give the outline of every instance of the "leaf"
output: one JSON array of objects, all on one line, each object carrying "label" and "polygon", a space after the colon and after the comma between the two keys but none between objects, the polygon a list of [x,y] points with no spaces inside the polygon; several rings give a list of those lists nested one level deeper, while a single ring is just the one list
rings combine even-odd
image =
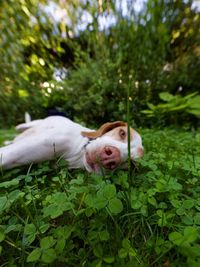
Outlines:
[{"label": "leaf", "polygon": [[137,254],[135,250],[133,250],[135,249],[131,247],[129,250],[129,256],[131,257],[135,257]]},{"label": "leaf", "polygon": [[155,198],[156,197],[149,197],[148,200],[148,202],[152,205],[156,207],[157,206],[157,202]]},{"label": "leaf", "polygon": [[63,238],[68,239],[70,236],[73,230],[73,226],[69,225],[71,226],[65,226],[61,227],[61,226],[55,229],[54,234],[54,236],[58,239]]},{"label": "leaf", "polygon": [[39,228],[41,232],[41,233],[45,233],[49,228],[49,224],[47,223],[40,225]]},{"label": "leaf", "polygon": [[0,197],[0,212],[1,212],[7,208],[8,206],[7,200],[8,201],[6,196],[2,196],[4,197]]},{"label": "leaf", "polygon": [[173,232],[169,234],[169,240],[176,245],[178,245],[178,246],[182,244],[183,240],[183,235],[181,233],[177,232]]},{"label": "leaf", "polygon": [[177,215],[181,215],[180,216],[185,214],[186,212],[186,210],[182,207],[178,208],[176,211]]},{"label": "leaf", "polygon": [[200,111],[196,109],[187,109],[187,112],[191,114],[197,116],[195,117],[200,117]]},{"label": "leaf", "polygon": [[172,39],[174,40],[180,37],[180,34],[181,32],[177,30],[178,31],[173,30],[172,33]]},{"label": "leaf", "polygon": [[58,217],[63,214],[63,212],[71,209],[72,208],[72,204],[70,202],[66,202],[66,201],[60,205],[57,203],[51,204],[48,206],[43,208],[44,217],[50,216],[53,219]]},{"label": "leaf", "polygon": [[8,233],[12,231],[16,231],[20,232],[22,228],[22,225],[20,224],[15,224],[11,225],[8,225],[8,226],[5,231],[5,233]]},{"label": "leaf", "polygon": [[181,190],[182,189],[182,185],[176,181],[177,180],[171,177],[169,183],[170,188],[171,188],[175,190]]},{"label": "leaf", "polygon": [[102,192],[103,190],[103,194],[105,198],[110,199],[114,198],[116,195],[116,189],[115,185],[111,184],[107,185],[103,188]]},{"label": "leaf", "polygon": [[57,245],[56,243],[55,249],[57,252],[62,253],[65,247],[66,241],[66,239],[64,238],[60,238],[62,239],[57,240]]},{"label": "leaf", "polygon": [[101,241],[105,241],[109,240],[110,236],[108,231],[107,230],[103,230],[105,231],[102,231],[98,233],[99,235],[99,237]]},{"label": "leaf", "polygon": [[99,259],[94,261],[92,266],[97,267],[101,267],[102,265],[102,260]]},{"label": "leaf", "polygon": [[46,198],[46,202],[51,204],[48,206],[43,208],[44,217],[49,216],[53,219],[63,214],[64,211],[70,210],[73,208],[73,204],[70,202],[69,202],[67,197],[65,193],[61,192],[57,192],[52,195],[47,196]]},{"label": "leaf", "polygon": [[128,253],[127,252],[124,248],[121,248],[118,253],[120,259],[121,257],[122,259],[127,257]]},{"label": "leaf", "polygon": [[5,234],[2,228],[0,228],[0,242],[2,242],[5,238]]},{"label": "leaf", "polygon": [[150,110],[142,110],[141,113],[145,114],[149,117],[153,117],[154,112]]},{"label": "leaf", "polygon": [[137,191],[134,189],[132,189],[131,192],[131,208],[135,209],[139,209],[142,205],[142,203],[139,199],[139,197]]},{"label": "leaf", "polygon": [[198,236],[197,228],[191,226],[187,226],[184,230],[184,241],[188,242],[189,243],[190,243],[196,240]]},{"label": "leaf", "polygon": [[195,214],[197,215],[194,216],[194,222],[195,224],[200,225],[200,213],[199,212]]},{"label": "leaf", "polygon": [[[25,243],[26,243],[30,244],[35,240],[37,231],[36,226],[35,228],[34,224],[27,224],[24,229],[24,233],[26,236]],[[26,241],[27,239],[27,243]]]},{"label": "leaf", "polygon": [[199,267],[200,265],[200,259],[198,258],[192,259],[194,258],[189,257],[188,258],[187,262],[189,267]]},{"label": "leaf", "polygon": [[169,240],[173,242],[175,245],[182,246],[188,245],[190,243],[196,240],[198,236],[197,230],[196,228],[191,226],[187,226],[184,230],[184,235],[183,235],[178,232],[173,232],[169,234]]},{"label": "leaf", "polygon": [[181,206],[181,202],[179,200],[173,199],[172,198],[171,203],[173,206],[173,207],[178,208]]},{"label": "leaf", "polygon": [[26,224],[24,228],[24,233],[28,235],[32,234],[36,234],[37,230],[34,224]]},{"label": "leaf", "polygon": [[197,100],[197,103],[200,103],[199,100],[200,102],[200,96],[198,92],[198,91],[191,93],[185,96],[184,95],[184,99],[189,100],[187,101],[191,102],[189,101],[194,102],[192,101],[196,102]]},{"label": "leaf", "polygon": [[41,254],[41,249],[39,248],[34,249],[30,254],[29,254],[27,258],[27,262],[34,262],[38,260],[40,258]]},{"label": "leaf", "polygon": [[97,244],[93,249],[94,255],[99,258],[102,258],[103,254],[103,250],[101,245],[99,244]]},{"label": "leaf", "polygon": [[90,207],[94,207],[93,202],[93,198],[92,194],[87,194],[84,200],[85,204]]},{"label": "leaf", "polygon": [[190,199],[186,199],[188,200],[184,200],[183,203],[183,207],[186,209],[191,209],[194,205],[194,200]]},{"label": "leaf", "polygon": [[124,249],[129,250],[130,246],[131,248],[130,240],[126,238],[124,238],[122,242],[122,245]]},{"label": "leaf", "polygon": [[12,179],[12,180],[0,183],[0,188],[8,188],[12,186],[15,186],[19,184],[19,179]]},{"label": "leaf", "polygon": [[111,213],[117,214],[121,212],[123,209],[123,205],[120,199],[116,198],[114,198],[110,200],[108,206],[109,209]]},{"label": "leaf", "polygon": [[40,240],[40,245],[42,249],[46,249],[50,248],[54,245],[56,241],[54,240],[52,236],[46,236],[48,237],[44,237],[44,238]]},{"label": "leaf", "polygon": [[104,196],[96,196],[98,197],[94,197],[93,200],[93,207],[97,209],[101,209],[105,207],[106,205],[107,207],[108,201]]},{"label": "leaf", "polygon": [[135,209],[139,209],[142,205],[142,203],[138,200],[134,200],[136,201],[132,200],[131,203],[131,208]]},{"label": "leaf", "polygon": [[189,245],[187,248],[187,251],[190,257],[196,258],[194,257],[200,257],[200,245],[195,243],[196,244],[191,245],[193,246]]},{"label": "leaf", "polygon": [[113,263],[115,260],[116,259],[112,256],[107,256],[103,257],[104,262],[109,263]]},{"label": "leaf", "polygon": [[56,258],[56,253],[54,249],[52,248],[48,248],[50,249],[46,249],[42,251],[42,253],[41,260],[45,263],[49,263],[53,262]]},{"label": "leaf", "polygon": [[168,102],[174,100],[174,96],[171,94],[167,92],[161,92],[159,95],[160,99],[166,102]]},{"label": "leaf", "polygon": [[71,186],[69,191],[71,192],[69,193],[76,193],[74,194],[83,193],[88,193],[88,191],[89,191],[87,186],[81,186],[77,187],[75,186]]},{"label": "leaf", "polygon": [[131,189],[131,200],[137,200],[138,199],[138,195],[136,189]]},{"label": "leaf", "polygon": [[74,184],[79,185],[83,184],[84,180],[84,176],[81,174],[80,173],[77,177],[77,179],[72,179],[69,183],[70,185]]},{"label": "leaf", "polygon": [[54,219],[58,217],[63,214],[63,210],[60,208],[55,204],[52,204],[48,206],[43,209],[44,217],[50,216],[53,220]]},{"label": "leaf", "polygon": [[[147,103],[147,105],[153,112],[155,110],[156,106],[151,103]],[[147,109],[146,111],[148,111]],[[150,112],[151,112],[151,111],[150,110]]]},{"label": "leaf", "polygon": [[182,218],[182,222],[187,225],[193,225],[194,221],[193,223],[193,219],[191,215],[187,215]]},{"label": "leaf", "polygon": [[86,205],[88,205],[90,207],[97,209],[101,209],[105,207],[108,203],[108,201],[102,194],[98,194],[97,196],[90,194],[89,194],[85,197],[85,201]]},{"label": "leaf", "polygon": [[186,110],[186,109],[188,106],[188,104],[179,104],[179,105],[172,107],[170,107],[170,111],[177,111]]}]

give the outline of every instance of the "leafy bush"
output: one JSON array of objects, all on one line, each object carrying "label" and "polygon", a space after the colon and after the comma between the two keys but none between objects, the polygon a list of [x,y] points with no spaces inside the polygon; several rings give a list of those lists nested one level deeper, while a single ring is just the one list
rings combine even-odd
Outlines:
[{"label": "leafy bush", "polygon": [[157,105],[154,105],[150,103],[147,104],[149,108],[149,110],[144,110],[141,112],[145,114],[149,117],[156,117],[156,120],[160,120],[161,122],[163,119],[166,121],[168,117],[171,122],[175,121],[178,124],[178,120],[185,115],[185,123],[187,120],[187,116],[184,114],[191,114],[198,118],[200,118],[200,95],[197,93],[190,94],[186,96],[182,97],[181,95],[175,95],[175,96],[166,92],[164,92],[159,94],[160,99],[167,103],[161,103]]},{"label": "leafy bush", "polygon": [[[132,119],[139,125],[150,125],[152,121],[140,112],[145,109],[148,102],[156,105],[159,101],[159,93],[164,92],[175,94],[181,90],[180,95],[184,96],[200,90],[199,73],[200,60],[199,45],[199,25],[200,17],[198,11],[194,9],[193,1],[186,1],[178,0],[174,2],[167,0],[146,0],[140,11],[136,11],[134,1],[124,1],[127,5],[127,11],[115,1],[92,2],[56,1],[30,0],[19,1],[9,0],[0,2],[1,35],[0,40],[0,77],[1,81],[0,90],[0,125],[4,127],[23,121],[24,112],[29,111],[34,118],[46,116],[46,109],[56,107],[73,114],[80,121],[101,123],[106,120],[124,119],[127,88],[130,88]],[[48,16],[44,10],[52,4],[59,14],[66,12],[70,24],[64,18],[59,21],[55,20],[53,16]],[[62,85],[44,88],[44,84],[54,85],[58,82],[55,78],[55,73],[65,70],[67,75],[59,78]],[[102,27],[100,20],[109,22],[109,18],[115,22],[108,26]],[[83,23],[82,17],[90,17],[89,23]],[[86,25],[84,29],[78,30],[82,24]],[[162,124],[167,124],[164,117],[162,117]]]},{"label": "leafy bush", "polygon": [[200,132],[183,132],[164,129],[166,130],[142,130],[146,156],[137,163],[130,176],[124,171],[116,171],[108,175],[101,177],[81,171],[68,171],[63,163],[54,162],[2,172],[0,187],[0,242],[1,264],[17,266],[25,265],[30,266],[91,266],[159,266],[167,265],[177,266],[199,266],[200,262],[200,201],[199,197],[200,187],[199,177],[200,173]]},{"label": "leafy bush", "polygon": [[96,62],[93,60],[89,59],[85,62],[80,64],[77,70],[72,72],[68,79],[65,82],[65,91],[64,91],[66,102],[64,106],[66,110],[71,109],[73,113],[76,120],[82,120],[87,123],[90,124],[95,121],[95,124],[100,124],[106,118],[107,121],[112,121],[119,117],[122,119],[125,119],[126,113],[126,100],[127,84],[119,84],[120,77],[117,73],[118,65],[114,63],[112,63],[109,59],[103,62]]}]

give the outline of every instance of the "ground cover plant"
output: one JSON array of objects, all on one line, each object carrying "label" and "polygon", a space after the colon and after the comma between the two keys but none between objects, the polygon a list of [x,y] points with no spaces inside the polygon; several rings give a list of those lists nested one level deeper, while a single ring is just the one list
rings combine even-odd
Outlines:
[{"label": "ground cover plant", "polygon": [[65,164],[57,161],[5,171],[1,170],[0,189],[0,266],[89,266],[94,267],[106,266],[189,266],[194,267],[200,266],[200,141],[200,131],[191,132],[167,129],[159,130],[146,129],[141,131],[143,137],[146,154],[143,159],[139,160],[129,175],[126,171],[117,171],[101,177],[81,171],[68,171]]}]

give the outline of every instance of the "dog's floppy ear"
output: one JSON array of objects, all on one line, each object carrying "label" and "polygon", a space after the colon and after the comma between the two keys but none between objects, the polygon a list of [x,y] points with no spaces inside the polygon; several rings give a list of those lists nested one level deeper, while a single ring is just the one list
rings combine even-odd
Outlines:
[{"label": "dog's floppy ear", "polygon": [[113,122],[108,122],[102,125],[98,130],[90,132],[86,132],[84,131],[80,133],[85,137],[89,137],[87,138],[94,139],[100,137],[106,133],[117,127],[122,126],[127,126],[127,123],[122,121],[117,121]]}]

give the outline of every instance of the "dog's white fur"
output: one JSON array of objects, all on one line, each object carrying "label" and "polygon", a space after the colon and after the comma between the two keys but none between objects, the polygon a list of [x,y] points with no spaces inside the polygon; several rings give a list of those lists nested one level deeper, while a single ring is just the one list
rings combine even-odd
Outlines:
[{"label": "dog's white fur", "polygon": [[[115,147],[120,151],[121,161],[124,162],[128,156],[127,142],[123,142],[114,139],[112,135],[110,136],[108,132],[97,138],[89,142],[89,138],[82,135],[82,132],[93,132],[94,130],[81,126],[81,125],[61,116],[53,116],[45,119],[37,120],[18,125],[17,130],[22,132],[13,141],[11,144],[0,148],[0,167],[7,169],[22,165],[41,162],[60,157],[67,161],[69,168],[83,168],[90,172],[94,171],[99,173],[99,169],[93,170],[86,160],[86,153],[102,147],[109,146]],[[138,153],[138,148],[142,149],[142,141],[140,135],[134,130],[134,136],[131,141],[131,158],[134,159],[139,156]]]}]

